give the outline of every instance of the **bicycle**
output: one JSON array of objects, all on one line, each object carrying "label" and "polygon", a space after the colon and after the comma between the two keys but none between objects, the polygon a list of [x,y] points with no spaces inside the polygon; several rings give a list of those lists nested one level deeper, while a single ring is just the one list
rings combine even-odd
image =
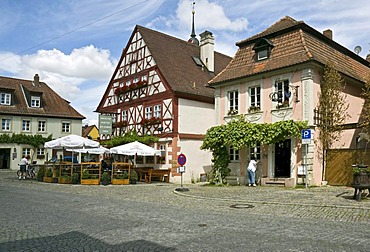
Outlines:
[{"label": "bicycle", "polygon": [[[26,170],[26,176],[24,177],[29,178],[33,179],[36,176],[34,168],[32,165],[28,164]],[[17,176],[20,177],[22,175],[20,170],[17,171]]]}]

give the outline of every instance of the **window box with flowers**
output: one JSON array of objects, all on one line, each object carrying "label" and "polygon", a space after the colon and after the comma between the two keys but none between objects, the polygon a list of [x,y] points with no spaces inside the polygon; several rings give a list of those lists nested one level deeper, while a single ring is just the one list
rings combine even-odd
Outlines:
[{"label": "window box with flowers", "polygon": [[251,113],[260,112],[261,110],[260,106],[251,105],[248,109],[248,113]]},{"label": "window box with flowers", "polygon": [[141,88],[146,86],[147,85],[147,81],[143,80],[141,80],[128,86],[118,87],[114,90],[115,95],[119,96],[127,92]]},{"label": "window box with flowers", "polygon": [[158,124],[162,123],[161,122],[161,118],[157,117],[153,117],[149,119],[147,118],[142,119],[141,123],[139,123],[143,126]]},{"label": "window box with flowers", "polygon": [[238,110],[234,109],[230,109],[227,114],[229,116],[237,115],[238,114]]},{"label": "window box with flowers", "polygon": [[127,126],[128,124],[128,122],[126,121],[119,121],[121,122],[117,122],[114,124],[114,128],[122,128]]}]

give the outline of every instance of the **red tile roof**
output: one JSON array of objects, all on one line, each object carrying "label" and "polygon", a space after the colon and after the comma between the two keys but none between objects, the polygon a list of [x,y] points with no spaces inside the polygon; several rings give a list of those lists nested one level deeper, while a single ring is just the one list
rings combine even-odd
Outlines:
[{"label": "red tile roof", "polygon": [[[39,85],[33,85],[34,82],[30,80],[18,79],[0,76],[0,90],[12,93],[12,105],[0,105],[0,114],[19,115],[24,115],[44,117],[57,117],[75,119],[84,119],[85,117],[78,112],[71,106],[70,107],[69,102],[62,98],[56,93],[44,82],[39,82]],[[22,88],[27,92],[41,95],[41,108],[30,108],[24,94]]]},{"label": "red tile roof", "polygon": [[[344,74],[363,82],[365,77],[370,71],[370,63],[364,59],[307,25],[302,21],[296,21],[290,17],[286,16],[262,32],[237,43],[239,48],[231,62],[222,73],[218,75],[209,82],[210,86],[216,85],[225,82],[287,67],[311,61],[314,61],[324,65],[330,60],[334,63],[338,71]],[[268,60],[255,61],[255,51],[252,49],[256,41],[261,38],[267,38],[273,43],[274,47]]]}]

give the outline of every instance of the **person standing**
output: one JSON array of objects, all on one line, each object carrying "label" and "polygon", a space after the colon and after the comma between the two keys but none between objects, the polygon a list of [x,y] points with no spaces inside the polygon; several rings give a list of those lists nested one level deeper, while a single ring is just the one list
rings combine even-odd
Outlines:
[{"label": "person standing", "polygon": [[257,168],[257,164],[258,162],[254,157],[249,163],[247,168],[248,176],[248,186],[252,186],[251,185],[255,187],[256,186],[255,179],[255,173]]},{"label": "person standing", "polygon": [[21,160],[19,166],[20,164],[20,168],[21,174],[20,172],[19,180],[21,180],[23,178],[25,181],[26,171],[26,170],[28,163],[29,156],[26,156],[24,154]]}]

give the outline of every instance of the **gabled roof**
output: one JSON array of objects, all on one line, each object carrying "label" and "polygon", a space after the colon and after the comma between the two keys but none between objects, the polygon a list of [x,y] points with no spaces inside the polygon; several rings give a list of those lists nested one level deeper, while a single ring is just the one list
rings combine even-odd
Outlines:
[{"label": "gabled roof", "polygon": [[[370,63],[346,48],[342,46],[306,24],[302,21],[297,21],[290,17],[286,16],[262,32],[237,43],[239,48],[232,60],[223,72],[210,81],[208,85],[212,86],[232,80],[234,80],[296,65],[312,61],[324,65],[330,60],[335,64],[337,70],[342,73],[357,80],[364,81],[366,74],[370,72]],[[265,38],[271,41],[274,46],[268,59],[259,61],[255,61],[255,52],[253,49],[254,43],[262,38]]]},{"label": "gabled roof", "polygon": [[[215,64],[214,69],[214,73],[208,71],[204,66],[203,68],[196,64],[193,58],[194,57],[200,58],[200,47],[181,39],[137,25],[134,30],[128,43],[121,56],[121,58],[110,82],[111,85],[126,52],[132,38],[136,31],[140,33],[155,61],[160,72],[174,93],[180,96],[198,97],[205,97],[209,100],[214,98],[214,91],[207,86],[208,81],[223,70],[231,60],[231,57],[225,55],[217,52],[214,53],[214,60]],[[103,102],[105,95],[104,96],[97,109],[97,111],[101,111]],[[106,93],[106,95],[110,87],[108,86]]]},{"label": "gabled roof", "polygon": [[92,125],[88,126],[83,126],[82,129],[82,137],[86,137],[84,138],[88,137],[90,132],[95,128],[98,130],[96,126],[97,125]]},{"label": "gabled roof", "polygon": [[[0,90],[3,92],[9,92],[12,96],[12,105],[0,105],[0,114],[19,115],[23,115],[47,117],[57,117],[75,119],[84,119],[85,117],[75,110],[66,100],[62,98],[45,83],[41,82],[35,85],[33,81],[30,80],[18,79],[0,76]],[[31,108],[28,103],[26,94],[37,95],[41,97],[41,108]]]}]

